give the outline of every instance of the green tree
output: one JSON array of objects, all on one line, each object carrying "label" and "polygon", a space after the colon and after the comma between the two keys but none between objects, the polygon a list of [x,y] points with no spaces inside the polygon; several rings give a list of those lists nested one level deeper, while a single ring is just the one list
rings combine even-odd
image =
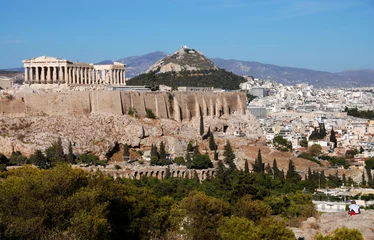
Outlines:
[{"label": "green tree", "polygon": [[212,168],[213,166],[213,165],[208,155],[204,154],[205,155],[199,155],[195,156],[192,160],[191,167],[193,169],[201,169]]},{"label": "green tree", "polygon": [[245,195],[237,201],[233,208],[233,211],[236,216],[248,218],[246,219],[253,221],[257,223],[261,221],[261,219],[265,218],[270,217],[272,212],[272,208],[269,205],[262,201],[258,200],[252,200],[252,197],[249,195]]},{"label": "green tree", "polygon": [[311,147],[310,146],[308,150],[309,154],[310,154],[314,156],[318,156],[322,153],[322,149],[321,145],[317,144],[313,144]]},{"label": "green tree", "polygon": [[208,196],[204,193],[194,191],[189,193],[188,197],[182,199],[179,204],[173,206],[171,210],[171,214],[170,218],[173,229],[183,235],[189,236],[193,239],[218,239],[219,235],[217,231],[218,226],[217,223],[221,218],[230,214],[230,205],[225,201]]},{"label": "green tree", "polygon": [[273,173],[272,168],[268,162],[267,165],[265,167],[264,171],[268,174],[272,176],[273,176]]},{"label": "green tree", "polygon": [[126,157],[130,157],[130,153],[128,144],[126,142],[124,145],[124,151],[123,156]]},{"label": "green tree", "polygon": [[263,173],[264,171],[264,163],[262,161],[261,151],[262,150],[258,149],[258,155],[256,159],[254,165],[253,163],[253,168],[254,172],[259,173]]},{"label": "green tree", "polygon": [[343,227],[335,229],[333,233],[333,235],[329,235],[325,236],[321,235],[320,233],[315,236],[315,240],[364,240],[364,238],[362,234],[359,230],[355,229],[348,229],[347,227],[343,226]]},{"label": "green tree", "polygon": [[214,151],[214,160],[219,160],[218,155],[218,153],[216,149]]},{"label": "green tree", "polygon": [[276,136],[275,138],[274,136],[273,143],[275,146],[287,146],[288,142],[288,141],[281,136]]},{"label": "green tree", "polygon": [[209,140],[209,149],[212,151],[216,150],[217,147],[214,139],[213,133],[210,133]]},{"label": "green tree", "polygon": [[66,157],[67,161],[71,164],[75,164],[76,163],[75,160],[75,155],[73,153],[71,140],[70,142],[69,140],[68,153]]},{"label": "green tree", "polygon": [[337,143],[336,134],[333,128],[332,127],[330,134],[330,142],[333,142],[334,144],[334,148],[336,148],[337,147]]},{"label": "green tree", "polygon": [[175,157],[173,161],[173,163],[175,163],[179,165],[186,165],[186,161],[185,161],[184,157],[180,156],[181,157]]},{"label": "green tree", "polygon": [[232,170],[236,170],[236,166],[234,162],[235,158],[235,155],[233,151],[229,141],[227,141],[225,146],[224,147],[224,159],[226,163],[227,164],[229,165],[229,169]]},{"label": "green tree", "polygon": [[163,160],[167,159],[166,158],[166,155],[165,146],[163,142],[164,141],[161,141],[160,145],[159,158]]},{"label": "green tree", "polygon": [[308,147],[308,142],[304,137],[302,140],[301,139],[299,143],[301,147]]},{"label": "green tree", "polygon": [[190,141],[187,145],[187,150],[186,148],[187,152],[192,152],[193,151],[193,147],[191,142]]},{"label": "green tree", "polygon": [[158,158],[157,159],[158,161],[159,157],[158,150],[157,151],[157,146],[154,144],[152,144],[151,153],[151,158],[154,157]]},{"label": "green tree", "polygon": [[40,150],[36,150],[35,153],[30,156],[29,161],[33,164],[39,168],[43,169],[47,169],[47,168],[51,167],[51,163],[50,162],[44,155]]},{"label": "green tree", "polygon": [[66,162],[66,160],[62,145],[62,142],[60,137],[58,137],[57,141],[53,143],[51,147],[47,148],[45,152],[46,154],[47,159],[51,162],[52,165],[54,165],[60,162]]},{"label": "green tree", "polygon": [[201,136],[204,135],[204,123],[203,116],[201,113],[200,118],[200,134]]},{"label": "green tree", "polygon": [[245,159],[245,164],[244,171],[245,173],[249,173],[249,170],[248,161],[249,160]]},{"label": "green tree", "polygon": [[23,156],[21,152],[17,151],[15,152],[13,151],[9,159],[9,163],[11,164],[18,165],[22,165],[27,163],[27,158],[24,156]]},{"label": "green tree", "polygon": [[297,182],[301,180],[301,176],[296,172],[296,168],[292,160],[289,160],[288,171],[287,169],[286,179],[289,180],[294,181],[292,182]]},{"label": "green tree", "polygon": [[253,222],[243,217],[232,216],[229,218],[230,217],[225,217],[221,219],[219,223],[218,232],[221,238],[221,239],[230,240],[256,240],[261,238],[257,235],[258,230]]},{"label": "green tree", "polygon": [[281,177],[280,176],[280,171],[278,167],[277,168],[277,163],[275,158],[273,161],[272,171],[273,169],[273,175],[274,179],[277,178]]}]

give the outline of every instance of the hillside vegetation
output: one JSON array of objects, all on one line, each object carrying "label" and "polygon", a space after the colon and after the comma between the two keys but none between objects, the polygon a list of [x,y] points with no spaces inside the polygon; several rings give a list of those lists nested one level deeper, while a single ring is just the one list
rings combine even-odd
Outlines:
[{"label": "hillside vegetation", "polygon": [[156,87],[161,84],[169,86],[175,89],[176,88],[181,86],[202,87],[212,87],[233,90],[239,89],[239,84],[246,81],[244,78],[222,69],[216,70],[205,70],[189,71],[175,72],[157,73],[153,72],[142,74],[127,81],[127,85],[145,85],[152,88]]}]

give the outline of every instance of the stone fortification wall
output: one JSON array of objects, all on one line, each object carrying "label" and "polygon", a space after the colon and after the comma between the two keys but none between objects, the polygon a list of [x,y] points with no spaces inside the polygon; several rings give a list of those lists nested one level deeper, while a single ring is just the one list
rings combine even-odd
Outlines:
[{"label": "stone fortification wall", "polygon": [[130,109],[136,112],[137,116],[142,117],[146,117],[146,109],[150,109],[159,118],[166,118],[173,119],[178,121],[187,120],[200,115],[207,116],[226,116],[236,112],[245,113],[246,97],[244,93],[233,92],[213,93],[189,93],[175,92],[171,93],[157,92],[130,92],[108,91],[85,91],[83,92],[45,93],[35,94],[37,93],[18,94],[10,98],[8,97],[0,98],[0,116],[33,116],[37,115],[58,116],[80,116],[87,115],[91,113],[102,114],[106,113],[119,115],[128,114]]}]

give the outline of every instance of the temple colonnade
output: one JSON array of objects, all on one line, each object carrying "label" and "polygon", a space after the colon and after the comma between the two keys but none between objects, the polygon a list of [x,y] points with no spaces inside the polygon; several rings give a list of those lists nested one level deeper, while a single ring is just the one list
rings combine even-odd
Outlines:
[{"label": "temple colonnade", "polygon": [[70,61],[56,58],[42,56],[41,57],[28,60],[24,60],[25,78],[25,83],[30,84],[57,84],[80,85],[96,85],[94,84],[103,85],[101,84],[110,85],[126,85],[125,78],[125,65],[121,63],[115,63],[111,65],[98,65],[75,62],[74,63]]}]

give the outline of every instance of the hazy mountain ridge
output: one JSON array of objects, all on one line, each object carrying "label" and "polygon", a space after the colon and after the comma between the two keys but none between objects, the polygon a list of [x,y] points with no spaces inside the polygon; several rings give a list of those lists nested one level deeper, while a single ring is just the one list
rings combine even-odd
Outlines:
[{"label": "hazy mountain ridge", "polygon": [[[168,54],[160,51],[155,51],[157,52],[152,52],[144,55],[136,56],[131,56],[115,60],[116,62],[120,62],[126,64],[126,78],[131,78],[147,71],[151,66],[152,65],[161,59],[167,56],[168,56]],[[113,61],[109,60],[105,60],[95,64],[113,64]]]},{"label": "hazy mountain ridge", "polygon": [[243,61],[232,59],[227,60],[219,58],[214,58],[210,59],[220,68],[223,68],[239,75],[250,75],[261,79],[272,80],[280,83],[292,85],[304,82],[319,87],[354,87],[374,85],[374,71],[365,69],[361,70],[353,70],[336,73],[306,69],[302,68],[286,67],[250,61]]},{"label": "hazy mountain ridge", "polygon": [[[349,70],[335,73],[306,69],[302,68],[286,67],[252,61],[244,61],[232,59],[210,58],[218,68],[222,68],[241,76],[246,75],[254,76],[256,78],[273,80],[280,83],[292,85],[303,82],[319,87],[351,87],[374,86],[374,70],[366,69]],[[126,64],[126,77],[131,78],[147,71],[155,63],[169,55],[169,54],[158,51],[138,56],[131,56],[115,60]],[[114,62],[110,60],[105,60],[96,64],[111,64]],[[13,68],[11,69],[3,69],[10,71],[23,71],[23,68]]]}]

